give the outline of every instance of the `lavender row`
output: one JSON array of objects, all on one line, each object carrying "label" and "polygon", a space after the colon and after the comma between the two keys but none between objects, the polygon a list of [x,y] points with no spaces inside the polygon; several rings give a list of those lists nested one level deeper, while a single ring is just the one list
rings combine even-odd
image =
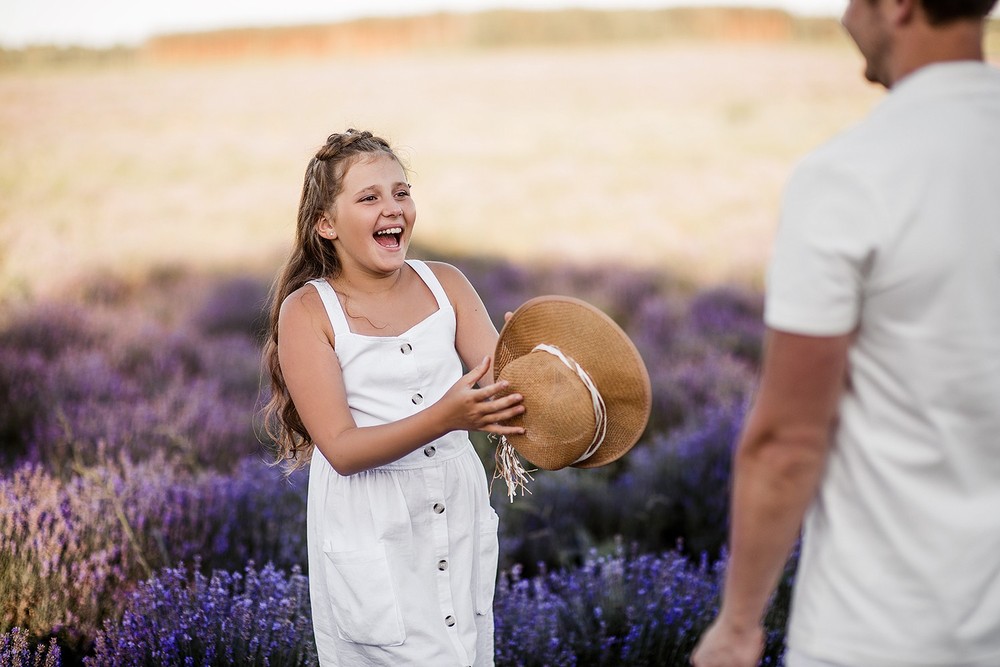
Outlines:
[{"label": "lavender row", "polygon": [[[68,476],[57,476],[38,463],[24,463],[0,479],[0,581],[0,598],[16,602],[0,614],[0,628],[24,624],[39,633],[62,627],[84,637],[90,636],[103,618],[118,611],[123,592],[153,569],[199,556],[206,567],[236,567],[250,560],[288,567],[305,563],[305,474],[285,479],[279,470],[247,457],[226,474],[211,470],[193,471],[165,460],[135,462],[107,457],[101,466],[76,466]],[[634,451],[617,470],[538,472],[530,496],[495,502],[501,517],[501,567],[505,569],[523,562],[532,573],[541,563],[554,568],[573,566],[594,550],[607,554],[621,541],[649,552],[671,549],[680,541],[689,554],[719,554],[725,537],[728,468],[732,443],[742,412],[735,407],[708,412],[698,427],[652,438]]]},{"label": "lavender row", "polygon": [[[224,470],[242,457],[263,451],[253,419],[262,398],[258,343],[266,293],[265,282],[239,277],[200,287],[199,299],[192,299],[176,287],[169,323],[159,321],[134,303],[80,303],[38,304],[7,319],[0,334],[0,462],[37,461],[61,474],[75,464],[100,464],[98,452],[123,453],[135,461],[161,455],[192,467]],[[718,288],[691,295],[656,274],[608,269],[577,270],[568,268],[531,271],[508,264],[468,263],[463,268],[482,292],[496,322],[503,324],[503,313],[539,293],[564,293],[584,298],[610,313],[634,340],[649,368],[654,400],[649,432],[666,432],[680,425],[707,405],[732,402],[745,396],[751,386],[759,353],[761,330],[759,297],[744,289]],[[146,291],[131,296],[132,302],[155,301]]]},{"label": "lavender row", "polygon": [[[608,556],[588,558],[581,568],[526,577],[516,568],[500,577],[496,599],[496,664],[553,667],[640,665],[687,665],[694,643],[718,607],[722,565],[709,566],[704,560],[696,566],[678,553],[629,555],[620,550]],[[107,620],[83,663],[105,667],[135,667],[155,665],[316,665],[316,655],[312,640],[307,578],[294,568],[288,574],[269,565],[257,570],[251,563],[238,573],[218,569],[208,576],[182,566],[162,569],[128,596],[120,621]],[[0,665],[60,665],[59,647],[30,649],[24,631],[16,628],[0,639]],[[764,665],[780,665],[785,618],[773,615],[768,619],[769,633]]]},{"label": "lavender row", "polygon": [[236,568],[253,559],[289,568],[305,560],[305,480],[285,481],[279,471],[251,458],[241,461],[229,475],[213,471],[190,472],[160,459],[134,463],[127,460],[107,460],[103,466],[80,467],[68,478],[57,477],[40,465],[27,462],[0,480],[0,601],[0,630],[21,625],[37,635],[56,631],[71,645],[91,640],[103,620],[120,612],[123,596],[137,582],[163,566],[199,558],[205,567]]}]

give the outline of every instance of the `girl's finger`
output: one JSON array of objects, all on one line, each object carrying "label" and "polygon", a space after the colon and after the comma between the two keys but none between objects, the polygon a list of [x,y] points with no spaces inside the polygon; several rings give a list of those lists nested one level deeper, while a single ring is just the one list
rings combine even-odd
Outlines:
[{"label": "girl's finger", "polygon": [[[482,401],[497,394],[508,387],[509,387],[509,382],[505,380],[501,380],[497,382],[483,387],[482,386],[478,391]],[[520,394],[516,394],[519,398],[516,400],[520,400]],[[514,393],[509,396],[515,395]]]},{"label": "girl's finger", "polygon": [[487,410],[487,414],[491,413],[495,414],[513,407],[524,408],[520,405],[523,398],[521,395],[515,393],[491,400],[485,403]]},{"label": "girl's finger", "polygon": [[521,427],[506,426],[501,424],[491,424],[480,429],[481,431],[497,435],[522,435],[525,433],[525,429]]},{"label": "girl's finger", "polygon": [[506,409],[493,412],[488,418],[489,422],[502,423],[514,417],[524,413],[525,409],[520,405],[516,405]]},{"label": "girl's finger", "polygon": [[486,355],[480,363],[469,371],[464,377],[470,387],[475,385],[482,377],[484,377],[490,365],[490,357]]}]

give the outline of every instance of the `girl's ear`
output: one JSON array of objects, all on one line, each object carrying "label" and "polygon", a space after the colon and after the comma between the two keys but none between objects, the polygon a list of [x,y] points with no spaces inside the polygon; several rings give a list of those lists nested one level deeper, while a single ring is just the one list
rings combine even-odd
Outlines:
[{"label": "girl's ear", "polygon": [[321,237],[332,240],[336,238],[337,234],[331,217],[326,212],[317,219],[316,226],[316,231]]}]

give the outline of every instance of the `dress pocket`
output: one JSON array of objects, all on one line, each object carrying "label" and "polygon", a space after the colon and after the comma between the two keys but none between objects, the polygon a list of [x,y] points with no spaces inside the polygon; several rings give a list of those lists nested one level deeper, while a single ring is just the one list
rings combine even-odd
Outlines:
[{"label": "dress pocket", "polygon": [[329,594],[340,638],[351,643],[378,646],[398,646],[404,642],[405,632],[389,567],[384,545],[380,544],[371,548],[349,551],[335,551],[325,548],[325,572]]},{"label": "dress pocket", "polygon": [[485,615],[492,611],[495,592],[499,553],[498,536],[498,529],[499,517],[493,509],[489,508],[480,520],[478,552],[477,556],[475,596],[475,612],[479,615]]}]

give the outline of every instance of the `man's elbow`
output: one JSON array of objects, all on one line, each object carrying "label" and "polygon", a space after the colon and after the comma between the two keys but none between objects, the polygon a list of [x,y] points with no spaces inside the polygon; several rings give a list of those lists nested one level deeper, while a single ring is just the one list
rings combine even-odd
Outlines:
[{"label": "man's elbow", "polygon": [[827,428],[799,426],[770,429],[762,432],[757,436],[743,439],[738,446],[735,457],[735,466],[739,469],[767,469],[771,474],[783,479],[792,480],[815,476],[824,466],[830,445],[830,432]]}]

